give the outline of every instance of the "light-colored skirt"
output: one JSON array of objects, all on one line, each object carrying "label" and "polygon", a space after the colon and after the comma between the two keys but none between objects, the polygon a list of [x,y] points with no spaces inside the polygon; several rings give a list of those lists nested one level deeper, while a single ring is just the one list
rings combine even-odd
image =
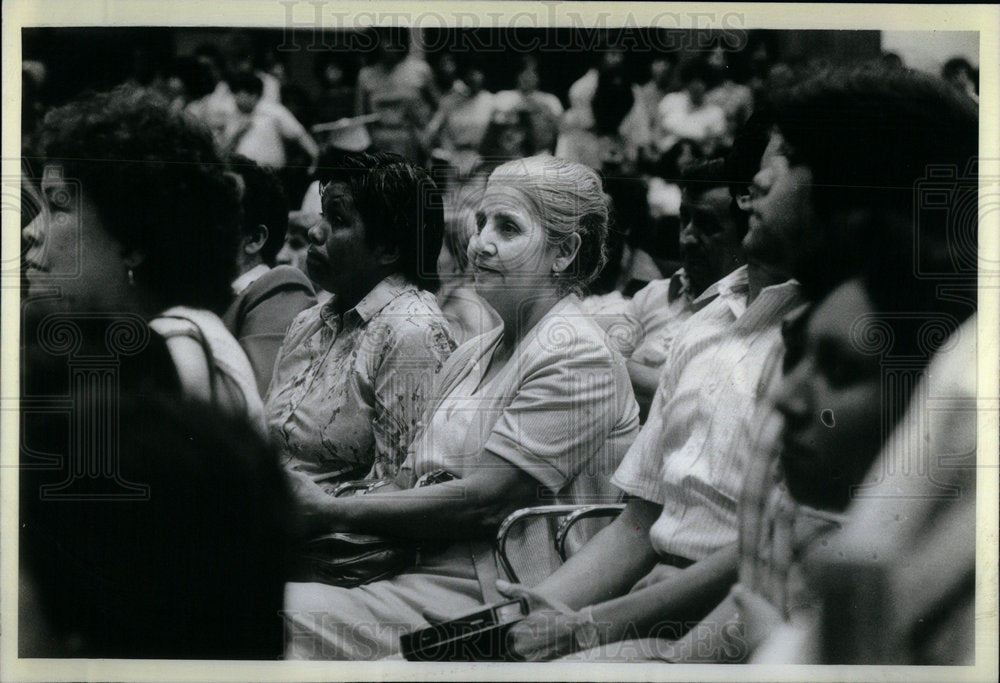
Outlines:
[{"label": "light-colored skirt", "polygon": [[438,553],[423,557],[419,566],[406,571],[393,578],[349,589],[318,583],[287,583],[285,593],[286,659],[353,660],[374,660],[399,653],[399,636],[428,625],[421,612],[429,606],[437,613],[459,615],[473,611],[483,603],[483,596],[468,542],[458,542]]}]

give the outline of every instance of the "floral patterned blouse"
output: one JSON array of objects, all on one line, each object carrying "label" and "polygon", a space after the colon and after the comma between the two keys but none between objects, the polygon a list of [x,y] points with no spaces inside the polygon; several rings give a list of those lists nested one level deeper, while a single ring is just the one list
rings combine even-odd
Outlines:
[{"label": "floral patterned blouse", "polygon": [[279,352],[264,406],[270,432],[280,443],[288,466],[323,480],[337,481],[367,476],[372,478],[393,477],[405,458],[416,425],[429,399],[433,377],[455,346],[447,324],[432,294],[422,291],[397,274],[380,282],[353,308],[339,316],[330,301],[303,311],[292,323]]}]

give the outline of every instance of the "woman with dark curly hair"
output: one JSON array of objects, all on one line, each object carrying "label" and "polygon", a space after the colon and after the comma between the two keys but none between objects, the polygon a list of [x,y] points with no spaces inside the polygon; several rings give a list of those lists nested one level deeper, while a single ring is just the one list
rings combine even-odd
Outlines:
[{"label": "woman with dark curly hair", "polygon": [[184,115],[171,111],[167,100],[144,90],[121,87],[85,97],[49,112],[42,127],[44,159],[42,211],[23,231],[29,300],[48,299],[61,313],[88,320],[128,317],[138,338],[149,338],[149,329],[165,342],[183,393],[245,416],[263,430],[263,409],[247,357],[216,315],[228,305],[235,273],[240,211],[236,184],[226,173],[208,131]]},{"label": "woman with dark curly hair", "polygon": [[[460,612],[498,598],[492,584],[497,572],[491,538],[505,514],[543,499],[568,503],[601,501],[611,494],[608,478],[638,432],[638,411],[623,358],[610,348],[601,330],[580,310],[576,292],[595,278],[604,264],[609,211],[597,173],[582,165],[544,155],[507,163],[492,172],[476,216],[477,230],[468,248],[477,290],[499,314],[503,325],[460,346],[442,368],[431,406],[394,484],[355,498],[332,498],[305,477],[296,479],[303,514],[316,531],[377,534],[424,542],[419,563],[393,578],[350,589],[317,583],[289,583],[286,592],[286,616],[291,627],[289,655],[297,658],[374,659],[396,652],[400,635],[424,623],[423,608],[431,607],[438,613]],[[530,542],[549,537],[546,523],[510,539],[523,553]],[[416,479],[443,468],[453,479],[415,488]],[[576,536],[570,542],[577,547],[584,539]]]}]

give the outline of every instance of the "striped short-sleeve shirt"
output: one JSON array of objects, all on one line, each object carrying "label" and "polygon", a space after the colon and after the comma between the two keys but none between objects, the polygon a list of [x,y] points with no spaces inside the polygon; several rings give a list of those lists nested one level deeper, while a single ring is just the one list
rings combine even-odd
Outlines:
[{"label": "striped short-sleeve shirt", "polygon": [[753,418],[757,406],[760,377],[774,348],[781,343],[781,319],[800,303],[798,283],[790,281],[763,289],[749,306],[747,271],[743,266],[718,282],[719,297],[686,321],[674,340],[645,426],[613,477],[613,483],[626,492],[663,505],[663,511],[649,533],[656,551],[697,560],[737,539],[737,505],[754,436]]}]

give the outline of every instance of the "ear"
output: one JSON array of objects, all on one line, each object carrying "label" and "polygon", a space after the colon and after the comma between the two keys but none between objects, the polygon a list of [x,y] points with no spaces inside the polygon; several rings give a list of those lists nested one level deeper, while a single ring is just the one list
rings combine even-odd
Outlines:
[{"label": "ear", "polygon": [[579,233],[575,232],[562,243],[558,249],[558,254],[553,263],[552,270],[555,272],[563,272],[568,268],[575,258],[581,246],[582,239]]},{"label": "ear", "polygon": [[260,252],[267,240],[269,234],[266,225],[260,224],[249,234],[245,234],[242,239],[242,251],[247,255],[254,255]]},{"label": "ear", "polygon": [[400,254],[398,246],[395,246],[390,249],[380,245],[376,257],[378,265],[385,266],[395,265],[400,259]]}]

